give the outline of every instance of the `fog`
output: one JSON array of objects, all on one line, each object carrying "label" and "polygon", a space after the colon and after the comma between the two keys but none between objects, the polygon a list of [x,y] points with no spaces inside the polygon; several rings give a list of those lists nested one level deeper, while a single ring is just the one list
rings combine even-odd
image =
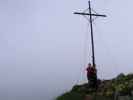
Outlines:
[{"label": "fog", "polygon": [[[57,96],[65,92],[70,90],[72,86],[76,84],[80,84],[86,82],[86,75],[85,68],[87,63],[91,61],[90,42],[90,36],[88,24],[87,20],[84,17],[75,15],[72,13],[75,11],[82,11],[88,7],[87,0],[45,0],[0,0],[0,56],[0,99],[3,100],[53,100]],[[107,15],[107,18],[97,18],[94,23],[94,35],[96,58],[96,63],[98,71],[98,77],[102,79],[108,79],[116,76],[121,72],[126,74],[133,71],[132,63],[133,55],[133,45],[132,47],[133,39],[133,19],[133,15],[132,11],[133,7],[133,1],[129,0],[99,0],[92,0],[92,6],[98,13]]]}]

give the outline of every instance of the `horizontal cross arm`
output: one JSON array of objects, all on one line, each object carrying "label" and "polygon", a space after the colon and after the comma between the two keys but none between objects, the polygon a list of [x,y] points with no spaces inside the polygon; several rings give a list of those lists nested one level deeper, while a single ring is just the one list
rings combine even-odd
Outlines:
[{"label": "horizontal cross arm", "polygon": [[84,13],[74,12],[74,14],[83,15],[88,15],[97,16],[104,17],[108,17],[106,15],[94,14]]}]

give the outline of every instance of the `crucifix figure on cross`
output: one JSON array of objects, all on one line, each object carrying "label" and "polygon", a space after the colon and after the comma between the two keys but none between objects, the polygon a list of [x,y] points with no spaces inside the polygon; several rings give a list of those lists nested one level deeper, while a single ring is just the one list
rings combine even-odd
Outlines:
[{"label": "crucifix figure on cross", "polygon": [[95,61],[95,54],[94,50],[95,52],[94,48],[95,50],[94,45],[93,30],[93,21],[94,19],[92,18],[97,17],[106,17],[106,15],[99,14],[94,11],[91,7],[91,1],[88,1],[89,7],[87,10],[84,11],[89,11],[89,13],[83,12],[74,12],[74,14],[85,16],[87,16],[87,20],[88,19],[90,24],[91,38],[92,53],[92,67],[90,62],[88,65],[87,72],[87,74],[88,82],[92,83],[93,88],[94,87],[97,87],[97,73]]}]

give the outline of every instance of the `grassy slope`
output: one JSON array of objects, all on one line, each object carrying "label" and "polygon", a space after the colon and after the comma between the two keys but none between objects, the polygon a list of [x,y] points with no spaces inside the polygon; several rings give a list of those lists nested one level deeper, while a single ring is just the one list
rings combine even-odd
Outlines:
[{"label": "grassy slope", "polygon": [[83,100],[84,96],[85,95],[75,92],[70,92],[63,94],[63,95],[58,97],[57,100]]},{"label": "grassy slope", "polygon": [[132,92],[130,91],[133,91],[133,74],[129,74],[125,76],[124,74],[121,74],[119,75],[115,78],[111,80],[105,80],[101,81],[101,82],[98,89],[97,96],[94,96],[96,93],[94,89],[88,87],[88,84],[79,85],[75,85],[70,92],[68,92],[56,98],[58,99],[55,100],[84,100],[86,95],[92,95],[90,96],[98,98],[98,100],[113,100],[112,98],[114,95],[115,91],[116,91],[122,95],[128,95]]}]

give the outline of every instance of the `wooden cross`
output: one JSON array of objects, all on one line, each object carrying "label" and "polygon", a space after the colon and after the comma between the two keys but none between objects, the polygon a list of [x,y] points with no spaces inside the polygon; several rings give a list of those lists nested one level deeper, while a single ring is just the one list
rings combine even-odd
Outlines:
[{"label": "wooden cross", "polygon": [[88,11],[89,9],[89,13],[79,12],[74,12],[74,14],[81,15],[85,16],[83,15],[89,16],[89,20],[91,32],[91,37],[92,51],[92,61],[93,67],[96,67],[95,60],[95,55],[94,48],[94,44],[93,31],[93,17],[108,17],[105,15],[94,13],[92,13],[91,2],[92,1],[88,1],[89,6]]}]

